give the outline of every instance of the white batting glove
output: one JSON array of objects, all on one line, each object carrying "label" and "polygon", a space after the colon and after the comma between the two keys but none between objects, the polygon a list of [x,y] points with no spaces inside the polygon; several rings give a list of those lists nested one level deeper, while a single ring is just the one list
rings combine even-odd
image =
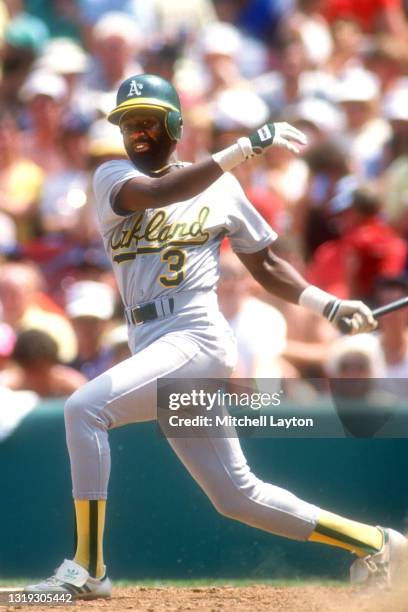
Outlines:
[{"label": "white batting glove", "polygon": [[307,145],[307,138],[305,134],[293,126],[286,122],[279,122],[277,123],[269,123],[264,125],[248,137],[252,148],[253,154],[257,155],[262,153],[267,148],[271,146],[276,146],[288,149],[294,153],[299,153],[299,149],[296,144]]},{"label": "white batting glove", "polygon": [[331,294],[324,291],[313,285],[308,285],[299,296],[299,303],[300,305],[324,316],[338,329],[344,333],[353,334],[369,332],[375,330],[378,324],[374,317],[372,312],[368,306],[360,301],[342,300]]},{"label": "white batting glove", "polygon": [[338,329],[343,332],[351,335],[368,332],[375,330],[378,324],[374,317],[372,312],[367,305],[360,301],[341,300],[337,299],[326,305],[323,313],[327,318]]}]

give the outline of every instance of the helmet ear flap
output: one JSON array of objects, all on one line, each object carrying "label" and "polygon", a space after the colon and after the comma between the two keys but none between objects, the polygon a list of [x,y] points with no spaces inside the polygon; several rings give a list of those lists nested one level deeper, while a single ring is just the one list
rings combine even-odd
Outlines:
[{"label": "helmet ear flap", "polygon": [[166,115],[165,126],[168,134],[171,140],[179,140],[182,135],[182,118],[181,113],[174,111],[168,111]]}]

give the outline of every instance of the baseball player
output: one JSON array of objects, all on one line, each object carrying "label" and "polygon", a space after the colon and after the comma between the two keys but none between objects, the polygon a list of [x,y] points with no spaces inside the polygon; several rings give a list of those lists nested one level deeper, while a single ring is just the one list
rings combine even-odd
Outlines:
[{"label": "baseball player", "polygon": [[[171,84],[158,76],[145,74],[127,78],[118,89],[117,104],[107,120],[119,126],[129,159],[104,162],[95,172],[94,185],[101,233],[114,270],[125,309],[132,356],[81,387],[68,400],[65,407],[66,436],[71,465],[76,522],[76,551],[73,559],[64,560],[53,576],[38,584],[28,586],[25,590],[39,592],[55,591],[73,594],[77,598],[109,597],[112,592],[103,557],[103,536],[110,461],[108,431],[116,426],[156,419],[156,380],[161,377],[184,378],[224,378],[230,375],[236,359],[235,339],[218,309],[216,293],[220,241],[226,236],[243,264],[266,290],[325,316],[335,325],[344,315],[352,319],[353,333],[371,331],[377,325],[369,308],[361,302],[341,300],[309,284],[287,263],[273,254],[275,233],[251,205],[230,170],[273,145],[295,152],[306,142],[303,133],[286,123],[266,124],[254,133],[198,163],[188,164],[177,161],[176,146],[182,134],[182,117],[178,95]],[[173,438],[168,440],[177,455],[220,513],[260,529],[292,539],[322,542],[349,550],[357,556],[350,571],[353,581],[378,580],[389,582],[407,542],[403,536],[391,529],[362,524],[323,510],[278,487],[259,480],[249,469],[237,438],[202,436],[193,439]]]}]

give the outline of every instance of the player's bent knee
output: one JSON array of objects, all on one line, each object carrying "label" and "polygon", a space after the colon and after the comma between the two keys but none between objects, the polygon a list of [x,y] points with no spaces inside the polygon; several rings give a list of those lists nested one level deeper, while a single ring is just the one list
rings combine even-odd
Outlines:
[{"label": "player's bent knee", "polygon": [[81,388],[70,396],[66,402],[64,408],[64,415],[66,427],[69,428],[75,422],[83,418],[84,414],[84,404],[81,398]]},{"label": "player's bent knee", "polygon": [[80,388],[71,395],[66,402],[64,408],[64,413],[66,428],[71,425],[80,421],[87,422],[96,420],[97,415],[90,409],[89,400],[85,391],[85,387]]},{"label": "player's bent knee", "polygon": [[89,392],[88,387],[89,384],[80,388],[71,395],[66,402],[64,408],[65,425],[67,432],[73,430],[77,430],[80,423],[84,429],[93,429],[106,430],[109,426],[108,420],[100,408],[104,406],[100,400]]}]

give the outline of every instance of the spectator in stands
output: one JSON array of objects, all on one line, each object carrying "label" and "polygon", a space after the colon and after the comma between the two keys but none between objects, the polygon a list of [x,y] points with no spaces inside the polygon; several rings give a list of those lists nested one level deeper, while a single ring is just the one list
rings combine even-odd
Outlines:
[{"label": "spectator in stands", "polygon": [[5,0],[0,0],[0,40],[3,41],[5,32],[6,26],[11,16],[9,7],[6,4]]},{"label": "spectator in stands", "polygon": [[[212,122],[212,138],[211,151],[215,152],[228,146],[242,136],[247,136],[258,126],[266,122],[269,117],[269,111],[264,101],[251,90],[227,89],[216,96],[210,106]],[[286,227],[286,220],[285,201],[279,190],[279,185],[274,184],[268,188],[265,184],[266,173],[265,166],[270,164],[269,158],[264,157],[260,159],[255,159],[234,169],[234,173],[237,177],[248,198],[258,211],[277,232],[285,231]]]},{"label": "spectator in stands", "polygon": [[[71,233],[75,237],[76,243],[86,251],[92,249],[99,252],[103,247],[98,228],[98,223],[94,201],[94,194],[92,186],[93,173],[99,165],[109,160],[127,158],[123,144],[123,140],[117,127],[111,124],[104,119],[99,119],[91,124],[86,134],[87,152],[87,164],[86,185],[84,188],[86,199],[84,205],[79,208],[77,222]],[[104,266],[106,270],[106,262]]]},{"label": "spectator in stands", "polygon": [[[334,140],[341,134],[344,127],[344,115],[336,105],[320,98],[311,97],[302,99],[299,103],[288,107],[286,110],[286,117],[289,122],[293,124],[306,134],[307,138],[307,144],[303,151],[303,155],[318,146]],[[297,186],[292,186],[292,189],[297,189]]]},{"label": "spectator in stands", "polygon": [[286,13],[289,13],[293,7],[293,2],[272,2],[268,0],[239,1],[235,0],[213,0],[218,17],[222,21],[230,22],[237,26],[238,28],[256,39],[265,41],[269,45],[276,46],[279,40],[279,26]]},{"label": "spectator in stands", "polygon": [[0,86],[0,101],[2,106],[17,111],[22,104],[18,97],[19,90],[26,79],[36,58],[48,39],[48,31],[42,21],[23,12],[20,4],[12,12],[12,17],[7,24],[4,35],[4,42],[1,47],[0,56],[2,71]]},{"label": "spectator in stands", "polygon": [[403,0],[360,0],[356,2],[353,0],[327,0],[324,7],[325,15],[330,22],[334,22],[340,19],[352,19],[358,22],[364,32],[368,33],[383,32],[387,32],[398,38],[408,40],[406,19],[404,13]]},{"label": "spectator in stands", "polygon": [[[265,169],[265,185],[270,192],[283,203],[283,208],[286,214],[286,228],[291,227],[294,211],[299,203],[305,196],[308,185],[309,175],[309,169],[307,164],[303,158],[290,155],[283,151],[281,155],[269,151],[265,153],[264,161]],[[281,234],[282,228],[272,226]]]},{"label": "spectator in stands", "polygon": [[11,326],[4,322],[0,322],[0,371],[4,370],[8,366],[11,355],[13,351],[16,340],[16,335],[14,331]]},{"label": "spectator in stands", "polygon": [[137,23],[141,31],[146,35],[151,35],[157,31],[158,25],[154,2],[147,2],[143,0],[77,0],[80,13],[81,29],[84,42],[87,49],[92,48],[92,28],[103,16],[112,11],[118,12],[130,17]]},{"label": "spectator in stands", "polygon": [[[256,290],[255,295],[260,299],[271,304],[281,312],[285,319],[287,332],[286,345],[283,352],[283,356],[301,376],[313,378],[323,376],[323,365],[327,352],[327,347],[338,334],[331,324],[325,319],[312,312],[268,294],[261,289],[255,284]],[[305,265],[299,245],[292,237],[286,236],[277,240],[274,246],[274,252],[289,262],[305,276]]]},{"label": "spectator in stands", "polygon": [[408,87],[405,86],[394,90],[387,95],[384,100],[383,113],[390,123],[392,132],[390,140],[385,148],[384,157],[385,170],[383,175],[382,190],[384,201],[384,213],[387,219],[401,236],[408,239]]},{"label": "spectator in stands", "polygon": [[[106,254],[100,237],[92,184],[93,172],[102,162],[113,159],[122,159],[126,156],[120,131],[105,120],[99,120],[93,123],[84,135],[86,125],[80,116],[79,124],[74,117],[67,117],[68,132],[79,132],[68,136],[71,141],[71,156],[76,158],[70,170],[60,175],[73,183],[66,196],[68,201],[58,202],[53,198],[49,199],[49,210],[53,216],[49,220],[56,223],[53,234],[50,227],[45,230],[42,238],[26,246],[24,250],[25,254],[41,265],[49,290],[56,301],[62,304],[65,300],[63,288],[78,280],[105,281],[112,286],[114,285],[112,267]],[[75,142],[78,138],[81,143],[81,150],[77,150]],[[87,171],[83,167],[85,153],[87,161]],[[56,176],[49,179],[48,183],[54,185]],[[58,227],[63,234],[64,240],[56,231]],[[86,152],[83,147],[86,143]]]},{"label": "spectator in stands", "polygon": [[38,69],[31,73],[21,88],[20,95],[21,100],[26,104],[28,128],[25,134],[24,143],[24,154],[49,174],[55,173],[63,170],[66,166],[65,161],[59,146],[59,132],[64,110],[68,91],[64,79],[59,75]]},{"label": "spectator in stands", "polygon": [[12,356],[16,366],[12,366],[2,372],[0,380],[3,385],[13,390],[24,390],[33,391],[43,398],[67,396],[71,394],[86,382],[86,378],[74,369],[65,365],[60,364],[58,356],[58,345],[52,337],[44,331],[37,329],[27,329],[18,333]]},{"label": "spectator in stands", "polygon": [[[326,0],[299,0],[291,2],[264,0],[170,0],[70,0],[66,1],[9,0],[10,16],[2,52],[1,106],[16,109],[17,123],[10,124],[7,113],[0,112],[0,225],[0,258],[16,251],[40,263],[48,286],[33,290],[23,273],[6,263],[0,271],[5,316],[16,332],[36,318],[43,329],[59,327],[53,334],[70,361],[75,358],[75,334],[54,302],[62,303],[62,291],[78,280],[112,283],[98,233],[90,174],[104,161],[125,157],[119,131],[104,119],[93,124],[88,134],[66,127],[66,112],[84,112],[91,121],[113,108],[116,83],[131,73],[152,70],[176,81],[181,92],[185,127],[181,160],[197,160],[214,148],[222,148],[267,120],[294,122],[310,136],[302,158],[271,153],[236,169],[248,197],[284,239],[279,240],[283,251],[301,271],[313,253],[312,281],[341,297],[360,289],[357,283],[373,283],[378,273],[399,273],[404,249],[389,229],[390,223],[406,242],[408,235],[408,101],[404,92],[407,71],[404,35],[398,37],[401,0]],[[285,317],[288,337],[283,355],[303,375],[321,375],[325,350],[334,333],[327,321],[258,293],[257,297],[276,305]],[[348,245],[337,234],[330,206],[338,180],[352,173],[378,179],[379,193],[383,193],[385,220],[376,215],[355,228],[348,225],[356,210],[334,215],[337,226],[347,224]],[[81,32],[83,48],[71,38],[54,38],[62,22],[53,18],[63,5],[72,13],[68,18]],[[44,224],[38,240],[38,196],[45,173],[46,187],[43,193]],[[51,7],[46,17],[52,36],[50,42],[43,22],[21,10],[42,10]],[[353,261],[364,261],[361,278],[353,268],[351,276],[345,262],[350,249]],[[30,161],[18,151],[19,125],[24,128]],[[99,339],[97,328],[111,323],[97,318],[89,323]],[[284,21],[292,26],[278,39],[276,26]],[[253,356],[257,346],[241,332]],[[254,90],[262,96],[263,104],[252,104]],[[369,245],[362,243],[362,234],[369,225]],[[264,356],[263,339],[254,332],[261,352]],[[83,146],[88,138],[89,157],[86,161]],[[83,350],[92,362],[100,359]],[[325,24],[330,18],[332,40]],[[4,18],[0,13],[0,33],[4,28]],[[206,69],[200,60],[205,49]],[[15,306],[5,293],[15,296]],[[249,298],[234,296],[245,304]]]},{"label": "spectator in stands", "polygon": [[[336,411],[343,426],[346,437],[354,436],[364,438],[385,435],[390,431],[393,437],[401,432],[400,426],[395,428],[393,421],[398,414],[397,409],[398,397],[386,388],[384,355],[375,335],[363,334],[358,339],[354,336],[346,336],[338,338],[328,350],[326,365],[327,374],[330,378],[329,384]],[[406,428],[406,419],[403,419],[404,429]]]},{"label": "spectator in stands", "polygon": [[407,245],[383,219],[380,214],[382,203],[377,191],[374,187],[366,185],[360,187],[355,177],[344,177],[338,184],[336,194],[331,203],[331,209],[340,237],[331,242],[325,243],[317,250],[309,270],[308,278],[313,282],[317,282],[324,288],[332,287],[329,283],[337,282],[339,287],[343,286],[341,293],[345,297],[373,301],[375,280],[380,276],[401,273],[404,269],[407,256]]},{"label": "spectator in stands", "polygon": [[56,340],[59,351],[59,359],[65,363],[72,360],[76,354],[76,342],[73,330],[67,319],[59,308],[45,292],[46,288],[39,270],[34,264],[20,262],[7,262],[0,265],[0,306],[3,319],[8,324],[16,331],[33,328],[48,332]]},{"label": "spectator in stands", "polygon": [[114,291],[105,284],[93,281],[78,281],[67,290],[66,299],[66,311],[72,323],[77,337],[78,347],[77,357],[69,364],[83,374],[89,381],[109,368],[113,358],[112,349],[104,345],[104,337],[109,328],[109,324],[114,314]]},{"label": "spectator in stands", "polygon": [[14,220],[7,214],[0,211],[0,263],[5,258],[18,254],[20,249],[19,243],[17,240],[17,229]]},{"label": "spectator in stands", "polygon": [[212,135],[213,123],[213,118],[211,110],[211,105],[207,102],[198,103],[196,102],[186,109],[184,116],[183,138],[178,146],[179,153],[181,159],[192,162],[201,160],[212,150],[213,134]]},{"label": "spectator in stands", "polygon": [[79,41],[81,33],[81,26],[77,0],[25,0],[24,2],[27,12],[41,20],[46,26],[52,38],[65,36]]},{"label": "spectator in stands", "polygon": [[49,236],[53,234],[58,234],[60,239],[60,246],[63,247],[65,242],[70,241],[72,233],[78,225],[81,208],[86,204],[87,198],[86,192],[89,180],[88,173],[88,136],[89,123],[83,116],[71,114],[63,118],[59,130],[59,147],[65,163],[64,169],[51,175],[44,183],[41,195],[39,211],[39,218],[42,230]]},{"label": "spectator in stands", "polygon": [[286,340],[286,326],[284,318],[276,308],[249,295],[250,278],[248,273],[235,254],[230,251],[224,251],[221,258],[220,271],[220,278],[218,286],[218,298],[221,311],[231,327],[237,340],[238,354],[238,364],[235,371],[235,376],[242,378],[279,378],[285,374],[292,376],[296,375],[296,371],[282,360],[281,356]]},{"label": "spectator in stands", "polygon": [[83,81],[83,76],[86,72],[88,68],[90,57],[78,43],[68,38],[61,37],[53,39],[46,44],[35,63],[35,68],[52,72],[63,77],[67,86],[67,107],[73,112],[82,114],[88,116],[93,120],[95,113],[95,106],[89,98],[89,94],[84,90]]},{"label": "spectator in stands", "polygon": [[41,188],[44,177],[44,171],[35,163],[22,155],[22,138],[15,118],[10,112],[3,109],[0,113],[0,211],[10,216],[15,222],[17,229],[17,237],[19,241],[24,242],[31,238],[34,233],[38,202]]},{"label": "spectator in stands", "polygon": [[346,124],[342,142],[343,148],[349,152],[351,158],[353,172],[357,173],[364,181],[376,177],[381,170],[381,157],[383,148],[390,136],[390,127],[387,121],[379,115],[379,105],[380,87],[378,78],[372,73],[362,68],[353,68],[345,71],[341,74],[335,90],[335,99],[344,111],[346,119]]},{"label": "spectator in stands", "polygon": [[143,64],[144,72],[150,74],[156,74],[169,81],[173,81],[174,77],[175,68],[181,52],[181,43],[176,41],[159,41],[150,44],[145,50],[143,54]]},{"label": "spectator in stands", "polygon": [[[385,374],[387,378],[392,379],[403,378],[408,379],[408,308],[402,308],[380,318],[379,321],[379,339],[383,352],[385,360],[386,368]],[[405,273],[398,276],[386,276],[381,278],[377,281],[376,292],[376,302],[380,305],[384,305],[407,296],[408,292],[408,277]]]},{"label": "spectator in stands", "polygon": [[190,0],[173,0],[170,2],[167,0],[153,0],[152,4],[156,19],[156,25],[155,34],[165,40],[175,40],[193,38],[195,34],[201,32],[209,24],[215,21],[215,14],[212,0],[195,0],[193,4]]},{"label": "spectator in stands", "polygon": [[331,29],[333,40],[333,48],[332,53],[326,64],[326,70],[333,75],[340,75],[343,71],[355,68],[361,68],[363,65],[362,53],[364,48],[364,37],[361,28],[357,22],[351,19],[343,19],[333,23]]},{"label": "spectator in stands", "polygon": [[[105,120],[99,120],[93,123],[87,132],[87,123],[82,117],[68,116],[62,125],[68,127],[68,135],[70,154],[74,162],[69,170],[49,178],[47,184],[52,187],[68,189],[58,178],[66,179],[69,188],[64,199],[58,201],[50,194],[44,216],[44,221],[51,222],[40,239],[26,246],[24,251],[27,256],[40,263],[50,291],[58,303],[64,303],[62,285],[67,286],[76,280],[99,280],[113,274],[100,237],[92,186],[92,175],[97,166],[110,159],[123,159],[125,155],[120,130]],[[78,149],[75,143],[78,139],[81,145]],[[57,233],[58,227],[64,239]],[[85,172],[85,157],[87,168]]]},{"label": "spectator in stands", "polygon": [[90,103],[93,96],[93,105],[97,96],[108,93],[113,94],[112,103],[114,103],[115,92],[122,81],[129,76],[143,72],[142,68],[138,60],[138,56],[144,46],[144,35],[135,20],[126,14],[117,11],[104,14],[94,25],[91,32],[91,44],[90,48],[93,60],[85,76],[83,85],[87,92]]},{"label": "spectator in stands", "polygon": [[312,69],[308,62],[306,52],[299,34],[289,36],[282,42],[279,54],[277,69],[259,76],[252,81],[255,90],[267,103],[273,120],[278,120],[279,117],[285,117],[286,108],[291,104],[296,104],[306,97],[318,97],[331,100],[331,93],[334,88],[335,81],[332,75],[325,71],[319,71]]},{"label": "spectator in stands", "polygon": [[365,53],[364,59],[366,67],[378,77],[382,96],[393,91],[403,86],[404,82],[404,78],[407,72],[408,64],[408,54],[406,42],[389,34],[384,34],[373,38],[368,49]]},{"label": "spectator in stands", "polygon": [[110,349],[112,357],[111,366],[113,366],[130,357],[131,355],[128,342],[128,331],[126,323],[113,328],[107,335],[105,340],[106,346]]},{"label": "spectator in stands", "polygon": [[[375,335],[369,334],[361,334],[358,339],[354,336],[342,336],[335,339],[328,348],[325,366],[326,372],[329,377],[355,381],[360,378],[363,384],[366,379],[377,379],[385,377],[385,364],[382,352]],[[343,390],[350,389],[351,395],[354,395],[352,388],[345,385]],[[358,392],[354,393],[357,397]]]},{"label": "spectator in stands", "polygon": [[329,203],[334,194],[336,185],[340,179],[350,173],[350,161],[347,153],[336,143],[331,140],[319,143],[307,151],[304,158],[309,168],[308,182],[305,195],[301,198],[293,212],[293,231],[302,243],[305,257],[308,261],[318,246],[327,240],[334,238],[336,234],[329,221],[330,214]]},{"label": "spectator in stands", "polygon": [[205,96],[211,100],[216,95],[226,90],[235,89],[240,90],[249,88],[249,84],[241,74],[239,65],[237,60],[242,43],[240,32],[232,24],[220,23],[213,23],[205,28],[202,32],[199,40],[203,63],[204,73],[204,78]]},{"label": "spectator in stands", "polygon": [[324,0],[297,0],[293,11],[288,13],[282,24],[282,28],[286,35],[290,33],[299,35],[303,43],[309,64],[314,67],[320,67],[325,66],[332,53],[333,47],[332,37],[329,26],[322,13],[324,6]]}]

